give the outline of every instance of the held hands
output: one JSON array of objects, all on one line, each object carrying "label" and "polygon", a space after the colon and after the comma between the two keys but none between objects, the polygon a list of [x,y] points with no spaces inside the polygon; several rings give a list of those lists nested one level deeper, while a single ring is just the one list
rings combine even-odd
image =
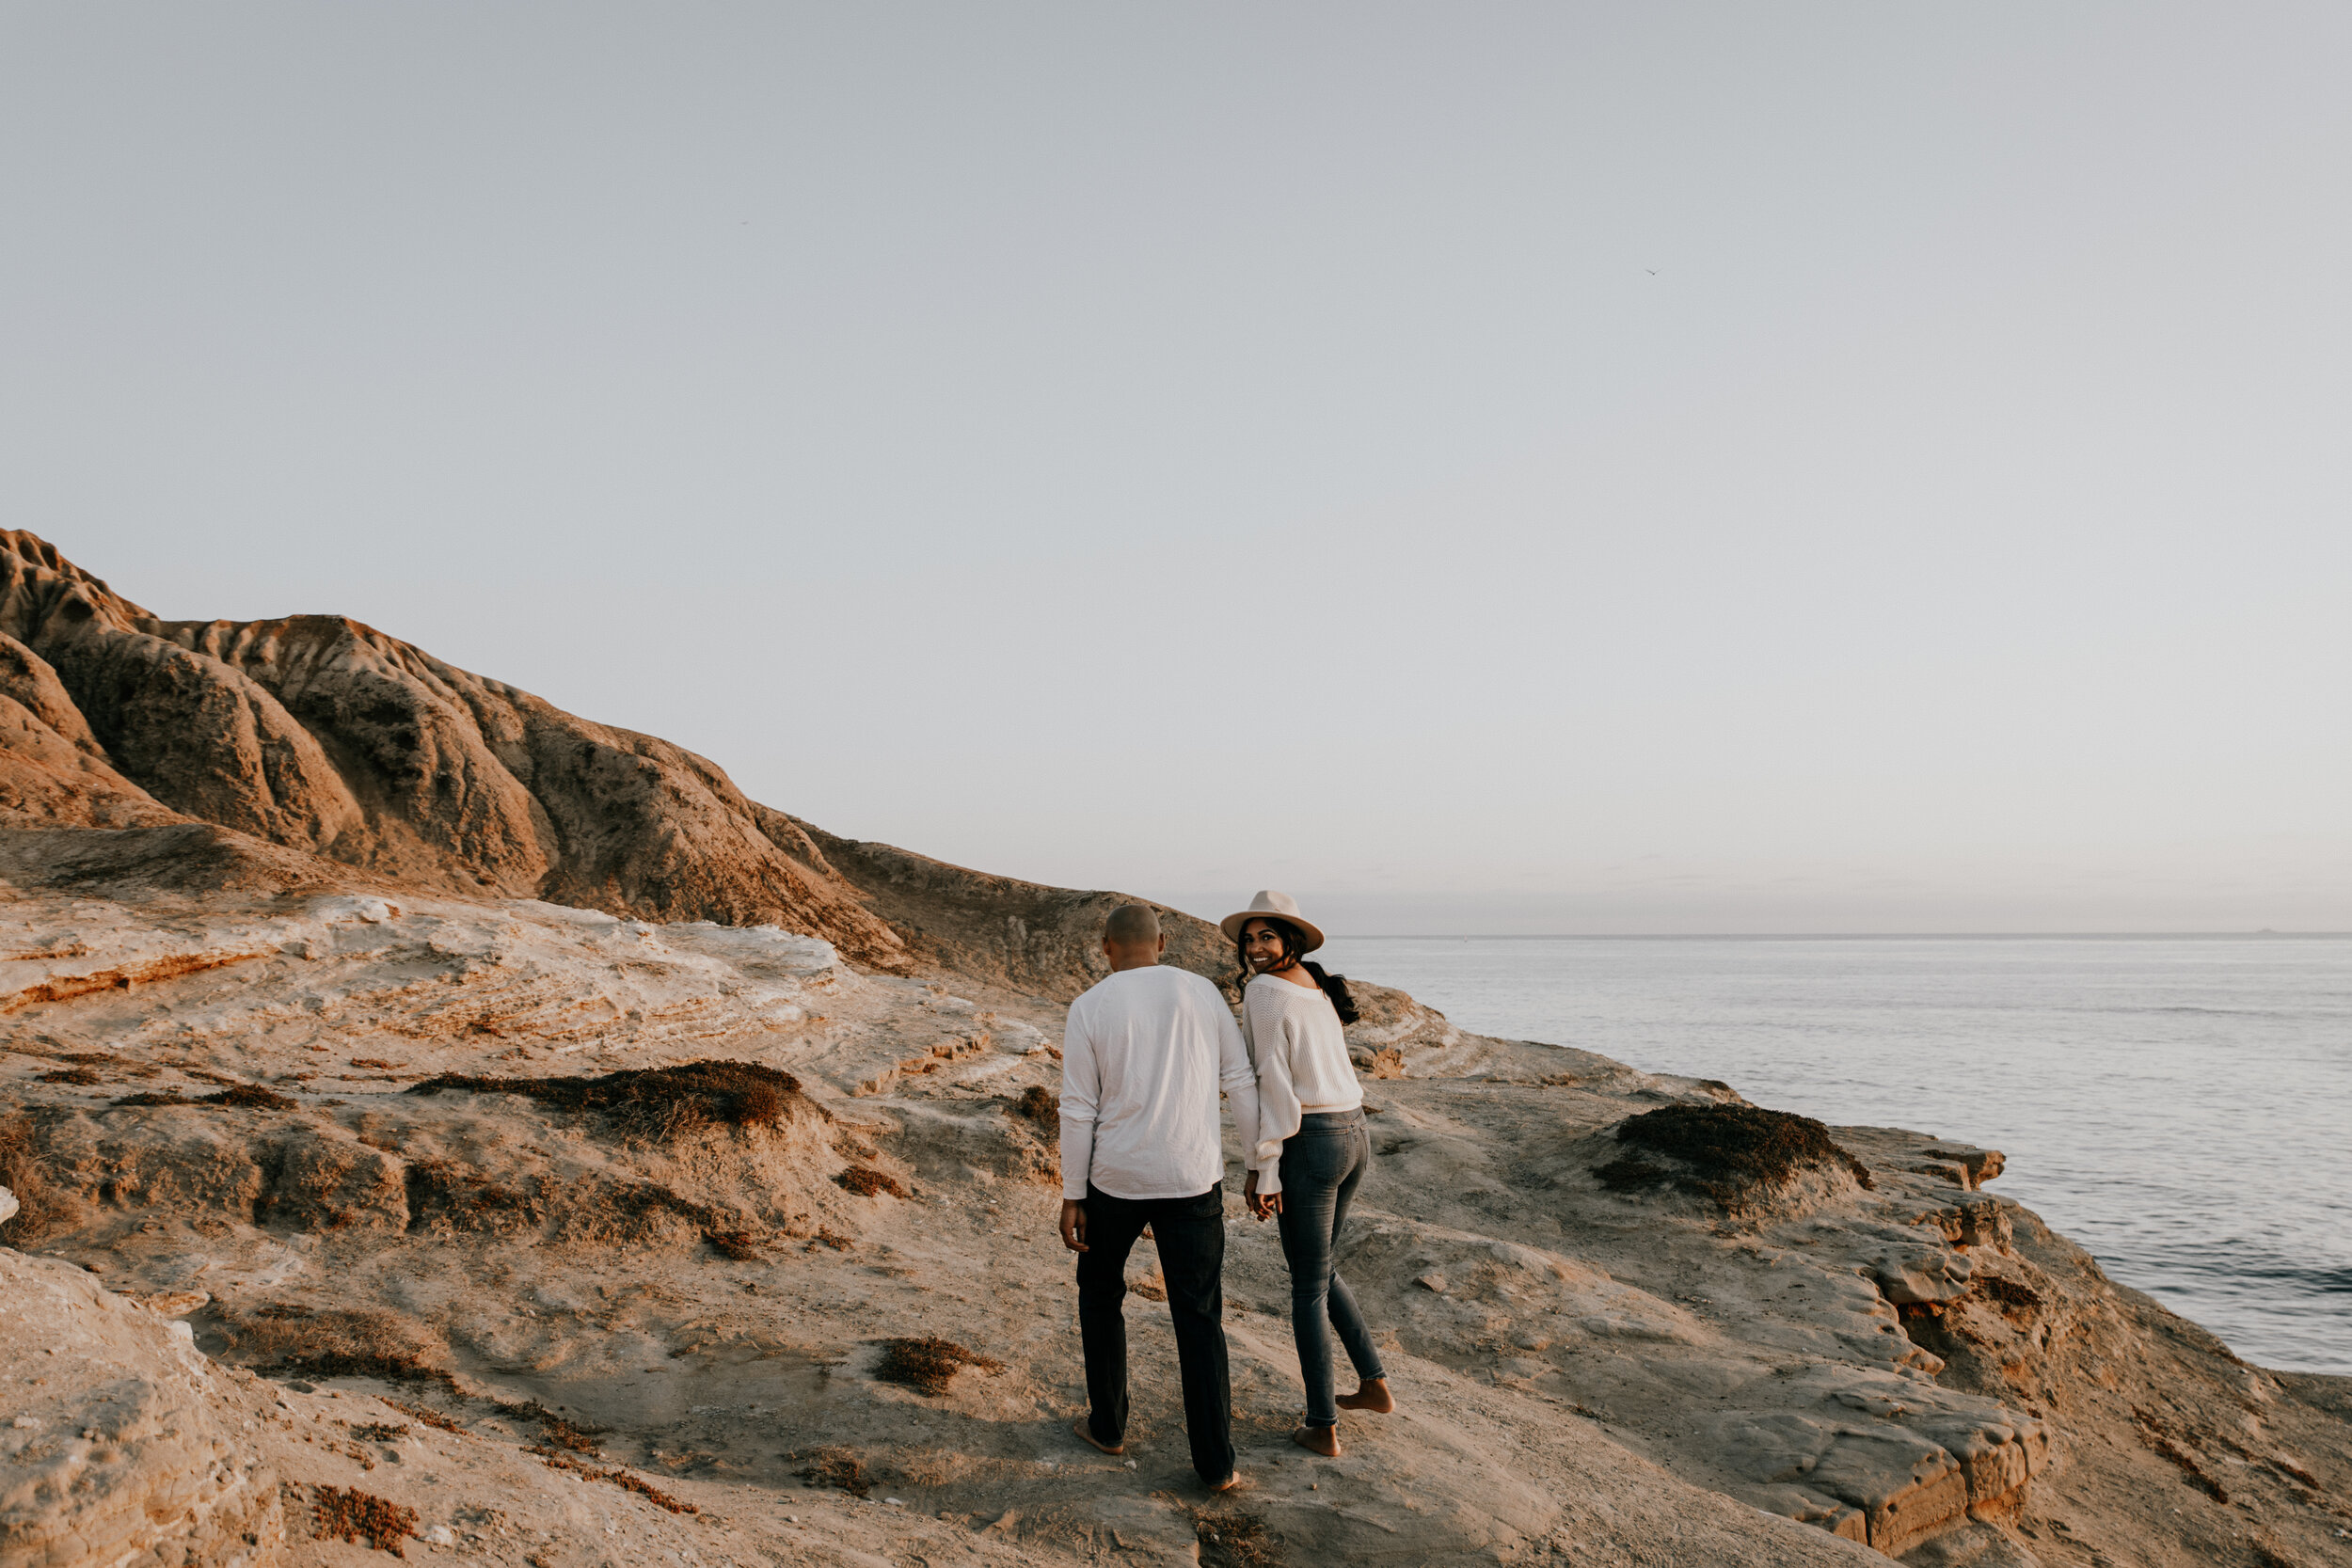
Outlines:
[{"label": "held hands", "polygon": [[1280,1214],[1282,1207],[1282,1196],[1279,1192],[1262,1196],[1259,1192],[1259,1173],[1251,1169],[1246,1179],[1244,1196],[1246,1204],[1254,1219],[1262,1222],[1270,1216]]},{"label": "held hands", "polygon": [[1080,1201],[1064,1198],[1060,1206],[1059,1226],[1060,1238],[1066,1248],[1074,1252],[1084,1253],[1089,1250],[1085,1241],[1086,1216],[1084,1206]]}]

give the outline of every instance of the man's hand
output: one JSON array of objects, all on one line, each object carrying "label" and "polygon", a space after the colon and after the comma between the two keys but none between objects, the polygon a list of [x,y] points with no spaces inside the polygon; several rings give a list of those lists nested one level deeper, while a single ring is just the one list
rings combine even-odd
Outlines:
[{"label": "man's hand", "polygon": [[1084,1253],[1089,1250],[1085,1241],[1086,1214],[1082,1201],[1064,1198],[1060,1207],[1059,1228],[1061,1240],[1066,1248],[1074,1252]]},{"label": "man's hand", "polygon": [[1281,1212],[1281,1195],[1278,1193],[1261,1196],[1258,1190],[1260,1174],[1253,1169],[1247,1176],[1244,1195],[1246,1205],[1255,1219],[1262,1221]]}]

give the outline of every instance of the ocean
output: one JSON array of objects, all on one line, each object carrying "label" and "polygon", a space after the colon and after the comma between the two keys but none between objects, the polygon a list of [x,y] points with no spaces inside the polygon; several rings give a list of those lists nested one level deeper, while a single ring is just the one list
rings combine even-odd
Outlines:
[{"label": "ocean", "polygon": [[2096,1256],[2109,1274],[2212,1330],[2248,1360],[2275,1369],[2352,1373],[2352,937],[1657,938],[1333,938],[1328,967],[1406,990],[1475,1033],[1582,1047],[1647,1069],[1725,1080],[1753,1102],[1840,1124],[1895,1125],[2004,1150],[2008,1172],[1994,1184]]}]

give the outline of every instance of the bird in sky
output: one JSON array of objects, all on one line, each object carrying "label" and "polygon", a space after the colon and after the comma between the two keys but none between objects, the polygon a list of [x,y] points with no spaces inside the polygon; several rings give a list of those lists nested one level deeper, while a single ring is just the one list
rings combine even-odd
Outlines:
[{"label": "bird in sky", "polygon": [[1659,276],[1659,269],[1645,269],[1649,276]]}]

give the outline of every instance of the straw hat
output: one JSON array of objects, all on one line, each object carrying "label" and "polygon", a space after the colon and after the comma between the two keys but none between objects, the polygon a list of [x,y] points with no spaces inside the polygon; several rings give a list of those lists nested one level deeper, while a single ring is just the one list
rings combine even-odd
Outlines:
[{"label": "straw hat", "polygon": [[1247,910],[1225,917],[1219,927],[1229,939],[1237,940],[1245,924],[1254,917],[1279,918],[1297,927],[1305,938],[1301,953],[1313,951],[1323,945],[1326,939],[1322,929],[1300,913],[1296,902],[1287,894],[1271,890],[1257,892]]}]

